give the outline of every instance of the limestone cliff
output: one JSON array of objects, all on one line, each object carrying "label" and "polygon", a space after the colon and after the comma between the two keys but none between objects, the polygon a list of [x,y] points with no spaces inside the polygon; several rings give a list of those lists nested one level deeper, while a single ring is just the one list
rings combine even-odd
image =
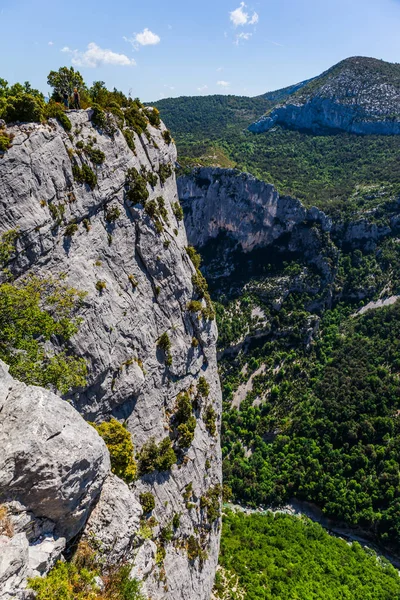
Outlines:
[{"label": "limestone cliff", "polygon": [[204,271],[211,285],[223,286],[224,277],[232,283],[232,278],[239,277],[245,260],[244,275],[247,279],[251,273],[251,258],[259,249],[277,246],[283,252],[300,253],[323,273],[326,281],[331,281],[332,269],[322,238],[332,230],[332,222],[323,212],[314,207],[307,210],[297,199],[286,196],[280,196],[274,186],[261,181],[249,174],[230,169],[208,168],[194,169],[192,174],[178,178],[178,191],[185,214],[185,223],[190,243],[202,250],[202,254],[205,259]]},{"label": "limestone cliff", "polygon": [[[63,537],[57,556],[73,535],[85,529],[99,538],[115,559],[135,562],[134,575],[144,580],[144,592],[153,599],[209,600],[218,556],[220,519],[207,520],[207,509],[199,500],[221,484],[219,427],[221,397],[216,360],[216,323],[187,310],[190,301],[199,297],[192,281],[196,271],[186,251],[186,233],[176,205],[178,201],[174,169],[176,149],[164,133],[165,128],[148,126],[148,135],[132,133],[129,145],[117,126],[111,133],[93,125],[91,111],[69,111],[72,129],[69,135],[57,121],[8,127],[6,132],[13,135],[12,146],[0,159],[0,235],[17,229],[16,251],[6,265],[17,283],[29,274],[40,277],[52,275],[87,293],[80,315],[83,323],[72,338],[67,351],[85,359],[88,368],[87,385],[73,390],[66,396],[69,419],[81,425],[71,428],[72,441],[82,445],[81,454],[86,457],[89,441],[78,427],[97,435],[100,455],[105,452],[100,438],[81,418],[99,423],[112,417],[125,422],[138,453],[149,440],[161,441],[172,432],[178,394],[186,390],[195,395],[200,376],[206,379],[210,390],[195,408],[196,426],[193,440],[187,450],[178,452],[178,461],[171,470],[143,475],[129,487],[109,473],[108,458],[103,456],[101,469],[91,462],[91,470],[73,483],[81,496],[96,491],[72,526],[49,512],[48,506],[27,496],[19,499],[33,519],[52,520],[48,533]],[[145,539],[139,530],[141,510],[138,500],[142,491],[151,491],[155,498],[153,539]],[[165,558],[156,557],[160,531],[170,525],[175,514],[180,515],[180,523],[165,547]],[[147,210],[128,193],[138,187],[136,176],[148,192]],[[13,588],[0,578],[4,590],[17,597],[24,585],[24,574]],[[216,433],[205,423],[204,416],[212,408],[217,412]],[[63,438],[55,438],[54,455],[63,463]],[[165,333],[170,344],[168,361],[158,341]],[[10,479],[20,476],[20,463],[9,462]],[[1,483],[1,501],[11,502],[7,481]],[[85,164],[98,180],[87,183],[81,173]],[[31,390],[24,403],[36,403],[36,397],[46,393]],[[32,475],[39,490],[45,472],[40,470]],[[36,544],[43,540],[44,529],[27,541]],[[0,386],[8,388],[5,374],[0,375]],[[45,573],[54,558],[36,571]],[[19,416],[14,414],[13,427],[19,428]],[[133,183],[126,174],[135,168]],[[187,552],[191,541],[197,552]],[[4,436],[10,424],[2,422]],[[17,531],[24,537],[26,532],[23,526]],[[60,493],[55,482],[52,494]],[[29,445],[31,430],[25,430]],[[46,400],[52,407],[53,397]],[[69,472],[69,463],[62,467]],[[57,349],[56,338],[51,343]]]}]

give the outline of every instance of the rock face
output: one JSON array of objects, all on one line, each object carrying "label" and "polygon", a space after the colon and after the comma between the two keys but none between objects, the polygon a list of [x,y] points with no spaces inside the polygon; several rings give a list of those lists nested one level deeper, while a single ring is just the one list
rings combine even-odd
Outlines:
[{"label": "rock face", "polygon": [[46,573],[60,556],[66,545],[83,527],[90,512],[98,498],[105,478],[110,468],[109,454],[103,441],[94,429],[86,423],[73,407],[50,391],[18,382],[11,377],[5,364],[0,360],[0,502],[7,510],[7,535],[0,536],[0,586],[2,598],[19,594],[24,587],[27,577]]},{"label": "rock face", "polygon": [[277,106],[255,123],[249,126],[249,130],[255,133],[265,132],[277,125],[319,133],[331,130],[360,134],[400,135],[400,113],[399,109],[400,93],[400,69],[399,65],[362,57],[354,57],[341,62],[307,84],[281,104]]},{"label": "rock face", "polygon": [[99,495],[104,480],[110,468],[108,451],[103,441],[93,428],[84,421],[69,404],[50,392],[39,387],[29,386],[14,380],[7,374],[4,363],[0,362],[0,447],[2,451],[0,457],[0,502],[18,501],[37,517],[44,517],[53,522],[55,534],[68,540],[75,536],[85,523],[90,509]]},{"label": "rock face", "polygon": [[224,278],[231,279],[236,268],[236,277],[241,278],[241,268],[246,279],[249,275],[251,258],[246,258],[264,248],[275,246],[282,252],[300,253],[323,273],[327,281],[332,277],[332,271],[329,258],[324,247],[323,236],[332,230],[332,222],[324,213],[314,207],[307,209],[296,199],[279,195],[274,186],[261,181],[249,174],[229,169],[207,168],[198,168],[191,175],[178,178],[178,191],[185,215],[185,221],[189,242],[197,248],[201,248],[205,262],[203,270],[211,284],[221,287]]},{"label": "rock face", "polygon": [[178,178],[178,191],[185,213],[185,223],[190,242],[197,247],[201,247],[224,231],[242,247],[243,251],[248,252],[259,246],[269,245],[284,234],[292,232],[297,225],[304,223],[318,223],[324,231],[330,231],[332,224],[329,218],[321,211],[315,208],[306,209],[299,200],[290,197],[280,196],[274,186],[259,180],[249,174],[230,169],[208,168],[198,168],[191,175]]},{"label": "rock face", "polygon": [[[195,269],[186,252],[187,241],[184,226],[176,217],[177,188],[173,168],[176,158],[175,146],[164,141],[162,124],[159,129],[148,125],[149,136],[133,134],[135,153],[129,148],[120,130],[111,136],[94,128],[90,110],[69,112],[73,128],[69,136],[55,120],[46,125],[23,125],[8,128],[14,137],[12,146],[0,161],[0,234],[16,228],[19,232],[16,253],[7,266],[18,282],[27,275],[63,277],[69,285],[87,292],[81,315],[83,324],[70,342],[69,351],[85,359],[88,367],[87,387],[72,391],[66,399],[88,420],[100,422],[113,416],[125,422],[138,452],[153,437],[157,443],[167,436],[179,392],[195,388],[200,376],[205,377],[210,387],[209,402],[217,413],[217,430],[221,409],[221,395],[216,362],[216,327],[214,321],[203,320],[187,310],[187,303],[196,296],[192,282]],[[194,440],[182,459],[167,472],[147,475],[113,499],[112,480],[107,479],[99,504],[88,525],[109,541],[118,527],[109,511],[110,505],[134,527],[138,527],[139,510],[137,500],[141,491],[151,491],[155,497],[156,536],[177,513],[181,514],[180,525],[166,549],[164,565],[156,564],[155,558],[146,569],[146,588],[151,598],[208,600],[212,587],[219,549],[219,519],[209,526],[199,505],[200,497],[222,481],[219,436],[211,436],[204,422],[204,409],[198,411]],[[156,206],[161,197],[166,211],[158,226],[149,209],[127,200],[126,185],[127,170],[133,167],[147,177],[148,200]],[[97,176],[97,184],[92,191],[88,185],[74,181],[72,164],[87,163]],[[163,333],[168,333],[171,344],[172,365],[166,366],[164,353],[156,346]],[[104,154],[104,162],[96,167],[81,148],[89,143]],[[188,559],[187,543],[192,535],[202,547],[202,558]],[[131,530],[127,538],[117,540],[118,553],[132,546]],[[193,488],[192,509],[182,494],[190,482]],[[59,532],[69,535],[66,521]],[[59,445],[62,438],[58,436],[48,442]],[[66,227],[75,223],[71,236]],[[76,524],[84,522],[83,512]]]}]

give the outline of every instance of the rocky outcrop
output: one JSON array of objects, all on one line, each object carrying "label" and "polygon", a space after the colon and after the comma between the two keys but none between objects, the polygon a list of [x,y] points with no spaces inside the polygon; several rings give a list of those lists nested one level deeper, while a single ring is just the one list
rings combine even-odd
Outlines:
[{"label": "rocky outcrop", "polygon": [[78,415],[74,408],[54,394],[39,387],[29,386],[14,380],[7,374],[4,363],[0,363],[0,499],[2,503],[16,501],[28,508],[35,517],[52,521],[54,534],[68,540],[75,536],[83,526],[91,508],[98,497],[104,480],[110,468],[110,463],[107,448],[97,432]]},{"label": "rocky outcrop", "polygon": [[104,483],[100,497],[85,527],[84,538],[88,540],[95,539],[99,543],[103,553],[111,564],[121,564],[133,559],[135,551],[140,544],[139,536],[140,518],[143,512],[142,508],[135,495],[121,479],[111,473]]},{"label": "rocky outcrop", "polygon": [[253,124],[249,126],[249,130],[255,133],[265,132],[277,125],[295,129],[319,133],[331,130],[359,134],[400,135],[400,114],[399,110],[400,90],[400,66],[381,61],[362,57],[355,57],[343,61],[313,80]]},{"label": "rocky outcrop", "polygon": [[[81,313],[82,322],[79,331],[70,341],[68,351],[85,359],[88,369],[87,386],[73,390],[66,398],[87,420],[100,422],[113,416],[126,423],[137,452],[152,438],[158,443],[168,435],[179,392],[195,388],[200,376],[205,377],[210,387],[209,400],[220,419],[221,395],[216,362],[216,327],[214,321],[199,319],[187,310],[187,303],[196,296],[192,282],[195,269],[186,252],[187,241],[184,226],[175,216],[178,197],[173,169],[177,150],[163,138],[164,127],[148,127],[148,136],[132,134],[136,150],[131,150],[119,128],[111,135],[93,127],[90,110],[69,112],[73,132],[68,135],[58,123],[21,125],[7,128],[14,136],[12,145],[0,161],[0,234],[17,228],[19,234],[16,251],[7,266],[18,283],[27,275],[62,277],[69,285],[87,293]],[[220,521],[208,524],[199,505],[200,497],[221,481],[221,463],[219,437],[210,435],[199,409],[193,443],[169,472],[146,474],[128,489],[108,478],[88,525],[117,556],[133,547],[142,556],[143,538],[138,537],[138,493],[150,490],[155,496],[157,525],[154,531],[154,542],[162,528],[168,526],[176,513],[181,515],[180,525],[167,545],[164,564],[146,561],[146,588],[151,598],[208,600],[217,563]],[[163,217],[156,222],[153,212],[127,199],[126,177],[130,167],[147,178],[148,201],[164,206]],[[74,180],[72,165],[87,164],[98,178],[94,188]],[[171,364],[166,366],[164,353],[157,346],[159,338],[166,332],[171,344]],[[187,544],[191,535],[198,541],[203,558],[188,559]],[[82,148],[90,145],[104,154],[104,160],[96,167]],[[61,454],[62,433],[47,441]],[[190,482],[194,488],[191,506],[182,495]],[[83,509],[70,531],[79,529],[86,517]],[[69,527],[66,520],[59,533],[69,537]],[[119,518],[127,520],[118,533]],[[80,452],[82,463],[86,453]],[[60,432],[53,430],[47,437]],[[74,410],[66,403],[66,410]]]},{"label": "rocky outcrop", "polygon": [[28,386],[15,380],[9,375],[6,365],[0,360],[0,502],[7,513],[8,535],[0,536],[0,579],[2,592],[16,595],[23,589],[27,577],[46,573],[60,556],[66,545],[83,527],[90,512],[99,497],[102,486],[110,467],[110,460],[106,446],[93,427],[87,424],[71,405],[49,391],[38,387]]}]

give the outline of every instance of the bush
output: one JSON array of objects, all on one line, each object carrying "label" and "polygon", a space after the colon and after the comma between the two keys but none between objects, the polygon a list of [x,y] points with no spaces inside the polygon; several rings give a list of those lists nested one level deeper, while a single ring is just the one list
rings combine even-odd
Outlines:
[{"label": "bush", "polygon": [[33,95],[29,93],[20,93],[15,96],[8,96],[4,107],[0,112],[0,118],[3,118],[7,123],[20,122],[40,122],[44,120],[44,114],[45,106],[43,97]]},{"label": "bush", "polygon": [[[35,592],[37,600],[145,600],[141,592],[141,584],[138,580],[130,578],[131,565],[113,566],[108,567],[103,574],[94,566],[90,568],[80,566],[74,562],[63,562],[59,561],[51,571],[44,577],[37,577],[28,581],[28,587]],[[104,588],[100,590],[95,579],[101,574],[103,575]]]},{"label": "bush", "polygon": [[171,469],[172,465],[176,463],[177,458],[171,444],[169,437],[167,437],[157,445],[154,438],[145,443],[140,452],[138,460],[139,466],[139,475],[144,475],[156,471],[167,471]]},{"label": "bush", "polygon": [[148,121],[143,113],[141,108],[136,104],[131,105],[125,112],[125,119],[128,125],[139,135],[145,132],[147,128]]},{"label": "bush", "polygon": [[72,125],[70,120],[59,103],[50,100],[50,102],[46,105],[44,114],[46,118],[53,118],[57,119],[65,130],[65,131],[70,132],[72,128]]},{"label": "bush", "polygon": [[134,136],[132,131],[128,129],[123,129],[122,132],[125,138],[127,144],[131,151],[136,155],[135,143]]},{"label": "bush", "polygon": [[36,593],[37,600],[52,600],[56,599],[65,600],[86,600],[90,597],[95,598],[95,589],[96,591],[95,579],[96,573],[83,568],[80,572],[74,564],[59,561],[56,565],[44,578],[38,577],[28,580],[28,587]]},{"label": "bush", "polygon": [[105,281],[101,280],[98,280],[95,286],[98,292],[99,291],[101,293],[105,290],[107,286]]},{"label": "bush", "polygon": [[83,163],[81,168],[76,163],[72,166],[72,170],[74,178],[78,183],[87,183],[92,190],[97,184],[97,177],[96,175],[87,164]]},{"label": "bush", "polygon": [[204,376],[200,376],[198,381],[197,388],[197,392],[202,396],[205,398],[208,397],[210,389],[209,385],[207,381]]},{"label": "bush", "polygon": [[164,184],[168,178],[172,176],[173,172],[173,169],[171,164],[161,164],[159,168],[159,177],[162,184]]},{"label": "bush", "polygon": [[136,168],[132,167],[127,171],[125,184],[126,194],[126,198],[134,204],[140,204],[145,205],[148,198],[149,194],[147,187],[147,182],[145,178],[138,172]]},{"label": "bush", "polygon": [[218,484],[214,486],[209,488],[204,496],[201,497],[200,502],[200,509],[206,509],[207,513],[207,520],[211,525],[215,520],[221,516],[221,508],[222,486]]},{"label": "bush", "polygon": [[113,418],[109,422],[105,422],[99,425],[93,425],[97,431],[104,440],[110,453],[111,465],[112,472],[129,484],[136,478],[137,470],[136,463],[133,458],[133,453],[134,449],[130,433],[120,422]]},{"label": "bush", "polygon": [[162,350],[165,356],[165,363],[167,366],[171,366],[172,362],[172,356],[170,351],[171,347],[171,342],[167,332],[164,332],[160,337],[157,343],[157,347]]},{"label": "bush", "polygon": [[191,415],[186,423],[182,423],[177,427],[178,437],[178,444],[180,448],[184,449],[189,448],[193,441],[195,433],[195,430],[197,423],[195,416]]},{"label": "bush", "polygon": [[173,213],[175,216],[178,222],[183,221],[184,217],[183,209],[182,208],[179,202],[175,202],[172,206]]},{"label": "bush", "polygon": [[3,152],[7,151],[10,148],[12,140],[12,136],[5,133],[0,131],[0,151]]},{"label": "bush", "polygon": [[199,270],[201,265],[201,257],[200,255],[193,246],[188,246],[187,248],[186,246],[186,251],[194,266],[196,270]]},{"label": "bush", "polygon": [[92,107],[91,121],[94,126],[102,132],[111,137],[113,137],[117,131],[117,129],[114,123],[112,116],[106,113],[99,105],[95,103]]},{"label": "bush", "polygon": [[78,227],[77,223],[73,222],[71,223],[69,223],[65,229],[64,234],[67,237],[71,237],[78,231]]},{"label": "bush", "polygon": [[158,109],[154,108],[152,109],[147,109],[146,111],[147,117],[151,125],[157,128],[159,128],[161,123],[160,113],[159,113]]},{"label": "bush", "polygon": [[142,505],[143,513],[147,514],[153,511],[155,507],[155,502],[154,495],[150,492],[143,492],[145,493],[141,493],[139,497],[141,505]]},{"label": "bush", "polygon": [[83,150],[88,157],[89,157],[93,164],[97,165],[101,165],[103,163],[105,159],[105,155],[101,150],[97,148],[93,148],[92,144],[87,144],[87,145],[83,147]]},{"label": "bush", "polygon": [[120,216],[121,214],[120,210],[118,206],[114,205],[114,206],[107,208],[105,214],[105,218],[108,223],[112,223],[116,221]]},{"label": "bush", "polygon": [[215,436],[217,432],[216,421],[217,417],[217,413],[211,405],[208,405],[206,408],[203,419],[207,429],[211,436]]},{"label": "bush", "polygon": [[187,308],[189,312],[194,312],[192,313],[200,312],[202,311],[203,307],[202,303],[199,301],[192,300],[187,304]]},{"label": "bush", "polygon": [[[85,385],[87,369],[84,359],[70,356],[63,352],[53,355],[46,352],[46,344],[53,336],[57,336],[59,343],[64,344],[77,332],[80,322],[76,315],[80,307],[85,294],[61,284],[50,278],[40,279],[33,276],[15,283],[5,283],[0,285],[0,358],[10,366],[10,375],[28,384],[54,388],[62,394],[67,393],[69,389]],[[2,255],[7,257],[7,250]]]},{"label": "bush", "polygon": [[165,142],[169,145],[172,143],[172,138],[170,132],[168,130],[164,130],[162,134],[163,137]]},{"label": "bush", "polygon": [[181,517],[180,513],[174,513],[174,515],[172,521],[172,525],[174,529],[178,529],[180,525],[180,517]]}]

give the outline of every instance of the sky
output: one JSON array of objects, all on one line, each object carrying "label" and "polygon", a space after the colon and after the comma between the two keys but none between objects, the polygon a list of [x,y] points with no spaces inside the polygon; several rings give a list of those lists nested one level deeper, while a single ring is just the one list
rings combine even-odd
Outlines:
[{"label": "sky", "polygon": [[33,86],[48,94],[47,73],[62,66],[73,66],[80,71],[89,85],[94,81],[103,80],[109,88],[115,87],[144,101],[185,95],[226,94],[253,96],[284,87],[317,75],[346,57],[358,55],[375,57],[392,62],[400,62],[400,0],[258,0],[242,2],[238,0],[70,0],[63,2],[40,0],[0,0],[0,26],[2,41],[0,76],[11,83],[29,80]]}]

